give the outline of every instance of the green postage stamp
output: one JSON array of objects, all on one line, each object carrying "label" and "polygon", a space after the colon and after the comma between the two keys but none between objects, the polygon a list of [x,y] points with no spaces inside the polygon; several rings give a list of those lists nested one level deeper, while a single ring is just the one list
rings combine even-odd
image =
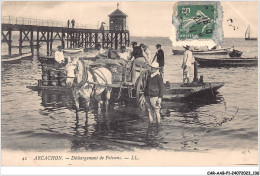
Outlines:
[{"label": "green postage stamp", "polygon": [[195,4],[191,5],[187,5],[179,4],[177,7],[177,13],[178,11],[177,19],[179,20],[180,24],[178,27],[177,39],[179,40],[192,39],[196,38],[197,39],[211,39],[216,25],[217,11],[216,4],[195,5]]}]

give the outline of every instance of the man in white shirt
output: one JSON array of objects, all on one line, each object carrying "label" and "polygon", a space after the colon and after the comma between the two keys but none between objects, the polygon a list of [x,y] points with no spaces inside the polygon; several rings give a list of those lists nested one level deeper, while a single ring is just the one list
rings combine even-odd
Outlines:
[{"label": "man in white shirt", "polygon": [[150,51],[148,50],[148,46],[144,44],[140,44],[140,45],[143,50],[143,55],[146,60],[148,63],[149,64],[151,64],[152,60],[151,62]]},{"label": "man in white shirt", "polygon": [[126,52],[126,47],[125,46],[121,46],[120,49],[120,53],[118,53],[118,54],[121,59],[128,60],[130,57],[129,52]]},{"label": "man in white shirt", "polygon": [[55,53],[55,60],[58,64],[58,65],[62,66],[65,62],[63,51],[61,50],[62,48],[63,47],[59,46],[56,48],[58,49]]},{"label": "man in white shirt", "polygon": [[191,65],[194,61],[193,55],[191,51],[190,50],[190,46],[187,45],[183,47],[186,49],[184,53],[182,66],[181,67],[183,70],[183,82],[184,84],[187,79],[187,83],[190,83],[189,76],[189,70],[191,66]]}]

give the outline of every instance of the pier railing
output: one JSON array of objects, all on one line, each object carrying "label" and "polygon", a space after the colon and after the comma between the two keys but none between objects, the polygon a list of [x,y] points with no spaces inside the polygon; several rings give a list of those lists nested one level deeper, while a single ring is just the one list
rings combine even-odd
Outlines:
[{"label": "pier railing", "polygon": [[[58,27],[68,27],[68,22],[55,21],[47,20],[38,19],[26,18],[17,17],[7,16],[2,16],[1,21],[2,24],[8,24],[25,25],[43,26]],[[92,29],[100,29],[101,25],[94,25],[80,24],[76,22],[75,23],[74,28]],[[104,30],[109,30],[109,26],[104,26]],[[70,22],[69,28],[72,28],[72,26]]]}]

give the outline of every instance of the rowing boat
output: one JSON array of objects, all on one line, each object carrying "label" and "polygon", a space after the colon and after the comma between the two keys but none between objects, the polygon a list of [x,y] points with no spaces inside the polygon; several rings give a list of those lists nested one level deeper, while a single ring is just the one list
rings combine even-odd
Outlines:
[{"label": "rowing boat", "polygon": [[82,48],[70,48],[72,49],[68,48],[67,49],[63,49],[63,52],[66,53],[70,53],[70,54],[83,52],[84,49]]},{"label": "rowing boat", "polygon": [[230,58],[208,58],[196,57],[195,55],[195,59],[199,64],[199,66],[204,67],[225,67],[225,66],[229,67],[233,67],[250,66],[257,66],[258,62],[258,58],[257,57],[249,58],[236,57]]},{"label": "rowing boat", "polygon": [[22,54],[17,54],[10,56],[1,56],[1,62],[5,64],[11,64],[20,63],[21,61],[21,59],[28,57],[29,57],[33,54],[31,53],[26,53]]},{"label": "rowing boat", "polygon": [[[191,50],[194,55],[227,55],[229,53],[229,49],[231,48],[223,48],[225,49],[211,50],[205,50],[207,51],[199,50]],[[173,54],[176,55],[183,55],[185,50],[176,50],[172,49]]]}]

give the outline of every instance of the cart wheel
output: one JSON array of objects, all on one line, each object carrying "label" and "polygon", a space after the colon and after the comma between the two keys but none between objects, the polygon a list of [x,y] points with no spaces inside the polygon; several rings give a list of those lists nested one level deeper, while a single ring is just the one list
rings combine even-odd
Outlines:
[{"label": "cart wheel", "polygon": [[148,76],[149,70],[145,70],[143,71],[142,71],[137,81],[136,90],[136,104],[141,110],[145,110],[145,99],[144,92],[146,85],[147,78]]}]

